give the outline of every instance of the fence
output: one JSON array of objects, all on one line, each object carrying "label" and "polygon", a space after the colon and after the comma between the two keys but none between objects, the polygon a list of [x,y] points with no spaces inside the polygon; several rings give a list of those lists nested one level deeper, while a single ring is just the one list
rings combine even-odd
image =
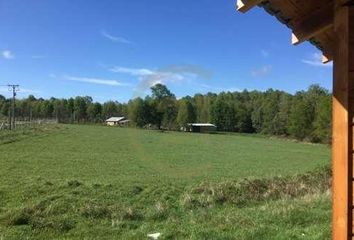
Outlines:
[{"label": "fence", "polygon": [[[15,121],[15,127],[14,125],[13,129],[23,129],[30,128],[36,126],[47,124],[56,124],[58,123],[57,119],[36,119],[38,120],[26,121]],[[0,119],[0,131],[5,130],[9,130],[12,128],[9,122],[7,121],[1,121]]]}]

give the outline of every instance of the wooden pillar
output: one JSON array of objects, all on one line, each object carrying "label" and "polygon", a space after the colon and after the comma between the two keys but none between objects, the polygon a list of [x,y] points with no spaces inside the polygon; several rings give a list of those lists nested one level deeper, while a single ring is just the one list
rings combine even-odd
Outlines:
[{"label": "wooden pillar", "polygon": [[335,0],[335,12],[334,21],[335,35],[336,39],[334,49],[334,70],[333,93],[333,149],[332,153],[333,165],[333,227],[332,231],[334,240],[345,240],[354,239],[353,234],[353,157],[354,152],[353,137],[354,95],[354,7],[353,1],[343,0]]}]

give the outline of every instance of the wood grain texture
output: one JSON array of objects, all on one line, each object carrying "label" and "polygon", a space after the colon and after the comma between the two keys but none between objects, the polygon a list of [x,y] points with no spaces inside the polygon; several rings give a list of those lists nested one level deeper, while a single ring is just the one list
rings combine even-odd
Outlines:
[{"label": "wood grain texture", "polygon": [[343,0],[335,0],[335,10],[334,31],[335,35],[334,54],[334,70],[333,93],[333,138],[332,149],[333,171],[333,221],[332,238],[335,240],[343,240],[352,239],[353,233],[353,154],[353,125],[352,127],[354,108],[353,109],[354,81],[353,75],[350,71],[354,63],[353,59],[351,55],[354,50],[354,46],[352,40],[354,32],[353,26],[354,16],[352,7],[343,6]]},{"label": "wood grain texture", "polygon": [[334,7],[333,2],[329,2],[326,4],[321,4],[316,10],[301,18],[297,20],[293,20],[293,34],[297,37],[293,38],[292,44],[296,45],[312,38],[323,32],[328,29],[333,27],[334,13]]},{"label": "wood grain texture", "polygon": [[[290,27],[293,33],[291,39],[293,44],[298,44],[307,40],[311,40],[311,43],[318,47],[329,60],[333,59],[334,50],[333,45],[334,39],[333,20],[333,10],[334,0],[269,0],[266,8],[271,9],[273,14],[278,18],[282,18],[283,22],[287,22],[287,26]],[[331,7],[332,11],[330,11]]]}]

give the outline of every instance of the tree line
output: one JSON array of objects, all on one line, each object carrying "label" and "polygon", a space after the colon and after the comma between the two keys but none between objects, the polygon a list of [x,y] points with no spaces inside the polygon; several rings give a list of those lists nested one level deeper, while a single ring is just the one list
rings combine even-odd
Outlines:
[{"label": "tree line", "polygon": [[[139,97],[131,100],[127,103],[120,103],[116,101],[109,101],[104,103],[94,102],[92,98],[88,96],[65,99],[52,98],[48,99],[36,98],[31,95],[24,99],[16,100],[16,119],[25,120],[47,118],[54,118],[63,123],[101,123],[106,119],[112,116],[127,116],[135,127],[154,126],[159,129],[177,130],[189,123],[195,122],[204,123],[212,123],[216,125],[219,131],[247,133],[257,133],[291,137],[301,140],[306,140],[314,142],[330,143],[331,135],[331,93],[318,85],[312,85],[305,91],[299,91],[294,94],[290,94],[283,91],[270,89],[266,91],[252,91],[211,93],[188,96],[178,99],[165,85],[157,84],[151,88],[151,94],[143,98]],[[0,95],[0,115],[3,120],[8,116],[11,108],[11,100]]]}]

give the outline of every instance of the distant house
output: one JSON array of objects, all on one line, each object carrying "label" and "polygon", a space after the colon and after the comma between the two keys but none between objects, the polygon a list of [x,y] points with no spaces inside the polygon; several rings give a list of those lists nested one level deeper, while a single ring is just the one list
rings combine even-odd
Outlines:
[{"label": "distant house", "polygon": [[122,126],[126,125],[131,121],[129,120],[124,117],[112,117],[110,118],[105,121],[108,126]]},{"label": "distant house", "polygon": [[186,131],[192,132],[207,133],[211,133],[216,132],[217,128],[217,126],[213,124],[209,123],[191,123],[187,125]]}]

